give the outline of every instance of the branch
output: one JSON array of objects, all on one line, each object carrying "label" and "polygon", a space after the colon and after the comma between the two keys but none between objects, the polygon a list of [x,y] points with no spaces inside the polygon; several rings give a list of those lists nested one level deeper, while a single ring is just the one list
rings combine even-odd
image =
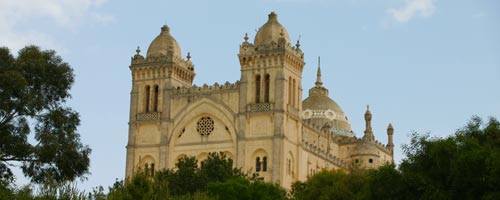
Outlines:
[{"label": "branch", "polygon": [[16,110],[11,110],[11,112],[5,115],[0,121],[0,127],[4,126],[5,124],[6,123],[12,120],[15,116],[17,112],[14,111]]},{"label": "branch", "polygon": [[37,159],[29,158],[25,158],[9,157],[2,157],[1,159],[0,157],[0,161],[5,162],[15,161],[22,162],[29,162],[38,161]]}]

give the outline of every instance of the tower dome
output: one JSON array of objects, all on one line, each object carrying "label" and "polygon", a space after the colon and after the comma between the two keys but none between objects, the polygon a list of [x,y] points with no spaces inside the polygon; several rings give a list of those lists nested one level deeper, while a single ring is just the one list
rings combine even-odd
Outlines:
[{"label": "tower dome", "polygon": [[322,127],[322,129],[327,129],[332,131],[337,134],[341,135],[350,136],[354,136],[351,129],[351,126],[348,120],[340,106],[333,100],[328,96],[328,89],[324,87],[321,78],[321,73],[320,68],[318,65],[317,79],[314,86],[309,91],[309,96],[304,100],[302,104],[303,110],[302,116],[305,121],[308,121],[314,124]]},{"label": "tower dome", "polygon": [[161,31],[159,35],[152,41],[147,51],[147,57],[173,56],[179,57],[182,55],[180,47],[177,42],[172,36],[170,33],[170,29],[167,25],[163,25],[165,26],[161,27]]},{"label": "tower dome", "polygon": [[268,16],[268,20],[265,24],[260,27],[256,35],[254,40],[254,44],[258,46],[258,45],[269,44],[272,42],[278,42],[280,38],[284,38],[286,42],[290,41],[288,32],[287,31],[285,27],[278,22],[277,15],[275,12],[271,12]]}]

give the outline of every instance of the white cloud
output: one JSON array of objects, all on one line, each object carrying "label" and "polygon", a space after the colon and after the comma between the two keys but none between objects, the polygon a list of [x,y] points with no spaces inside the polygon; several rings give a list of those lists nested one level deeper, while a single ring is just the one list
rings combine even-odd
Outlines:
[{"label": "white cloud", "polygon": [[95,8],[100,6],[107,0],[0,0],[0,46],[6,46],[16,51],[28,44],[35,44],[45,48],[63,50],[63,47],[49,34],[43,30],[37,30],[33,27],[27,28],[31,24],[43,23],[48,25],[50,29],[62,29],[75,31],[84,21],[88,21],[100,23],[108,23],[114,20],[112,16],[95,12]]},{"label": "white cloud", "polygon": [[432,16],[435,11],[436,7],[435,6],[435,0],[406,0],[406,1],[405,5],[397,9],[393,8],[388,9],[387,11],[396,21],[401,22],[407,22],[416,16],[427,17]]}]

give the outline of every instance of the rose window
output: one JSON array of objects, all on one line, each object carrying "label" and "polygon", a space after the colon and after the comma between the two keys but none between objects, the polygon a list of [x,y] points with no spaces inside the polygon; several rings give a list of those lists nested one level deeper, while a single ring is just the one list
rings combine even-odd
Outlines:
[{"label": "rose window", "polygon": [[199,119],[197,123],[197,130],[200,135],[205,136],[206,136],[212,133],[214,129],[214,121],[212,118],[208,117],[203,117]]}]

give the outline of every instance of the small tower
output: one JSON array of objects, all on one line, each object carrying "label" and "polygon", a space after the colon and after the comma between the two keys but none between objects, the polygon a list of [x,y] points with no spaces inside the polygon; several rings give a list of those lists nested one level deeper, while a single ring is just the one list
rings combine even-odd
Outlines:
[{"label": "small tower", "polygon": [[392,157],[393,157],[394,144],[393,143],[393,137],[394,129],[391,123],[390,122],[387,128],[387,132],[388,138],[387,148],[388,148],[390,152]]},{"label": "small tower", "polygon": [[363,140],[368,141],[374,141],[375,139],[373,133],[372,127],[371,125],[372,115],[369,109],[369,105],[367,105],[367,109],[364,116],[365,118],[365,129],[364,133]]}]

